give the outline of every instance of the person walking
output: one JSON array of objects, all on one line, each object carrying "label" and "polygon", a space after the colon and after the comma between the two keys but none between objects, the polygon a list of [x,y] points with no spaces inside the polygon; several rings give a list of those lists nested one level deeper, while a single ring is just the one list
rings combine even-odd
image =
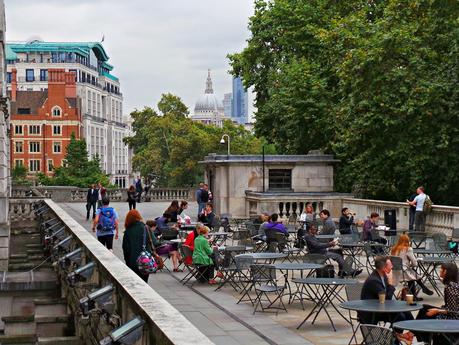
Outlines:
[{"label": "person walking", "polygon": [[423,186],[419,186],[416,191],[417,195],[414,199],[415,200],[411,201],[407,200],[407,203],[411,206],[415,206],[415,231],[418,232],[425,232],[425,224],[426,218],[425,220],[424,204],[426,200],[427,196],[424,192],[425,191]]},{"label": "person walking", "polygon": [[137,176],[137,179],[135,181],[135,188],[137,192],[137,202],[140,203],[141,201],[142,190],[143,190],[141,178],[140,176]]},{"label": "person walking", "polygon": [[96,212],[98,197],[99,194],[98,189],[96,189],[94,184],[92,184],[88,190],[87,193],[87,202],[86,207],[87,211],[86,220],[89,220],[90,212],[90,211],[92,207],[93,211],[92,219],[94,219],[96,215]]},{"label": "person walking", "polygon": [[127,194],[127,199],[129,206],[129,210],[134,209],[136,209],[136,205],[137,193],[135,188],[132,184],[128,189]]},{"label": "person walking", "polygon": [[196,201],[198,205],[198,216],[200,215],[205,206],[205,202],[202,201],[202,199],[204,191],[204,183],[200,182],[199,187],[196,192]]},{"label": "person walking", "polygon": [[125,231],[123,237],[122,246],[124,259],[127,266],[146,282],[148,283],[149,274],[145,275],[138,270],[137,259],[143,250],[144,242],[144,235],[145,237],[145,248],[150,254],[154,255],[154,250],[152,240],[152,235],[147,226],[143,223],[141,215],[137,210],[133,209],[127,213],[125,221]]},{"label": "person walking", "polygon": [[99,181],[98,186],[98,208],[101,208],[103,205],[102,201],[103,199],[106,195],[106,188],[104,188],[102,184]]},{"label": "person walking", "polygon": [[92,228],[92,232],[96,232],[97,239],[108,249],[112,251],[113,247],[113,239],[118,239],[118,226],[119,218],[117,213],[113,208],[109,206],[110,201],[106,196],[102,200],[102,207],[97,210],[95,219],[94,220]]}]

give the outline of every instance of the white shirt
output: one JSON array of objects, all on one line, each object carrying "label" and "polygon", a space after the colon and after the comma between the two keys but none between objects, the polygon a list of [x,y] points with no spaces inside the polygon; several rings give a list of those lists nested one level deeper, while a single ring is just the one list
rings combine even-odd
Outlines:
[{"label": "white shirt", "polygon": [[416,201],[416,211],[423,211],[424,205],[426,199],[426,195],[425,193],[421,193],[415,197],[414,201]]}]

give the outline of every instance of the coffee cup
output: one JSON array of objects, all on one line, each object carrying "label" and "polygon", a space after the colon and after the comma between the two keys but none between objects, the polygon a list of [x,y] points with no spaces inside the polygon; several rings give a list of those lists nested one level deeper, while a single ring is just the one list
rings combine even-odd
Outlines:
[{"label": "coffee cup", "polygon": [[386,303],[385,302],[386,296],[385,292],[382,292],[378,294],[379,299],[379,303],[382,304]]},{"label": "coffee cup", "polygon": [[412,303],[413,305],[414,300],[414,296],[411,294],[407,294],[406,296],[406,300],[407,304],[411,305]]}]

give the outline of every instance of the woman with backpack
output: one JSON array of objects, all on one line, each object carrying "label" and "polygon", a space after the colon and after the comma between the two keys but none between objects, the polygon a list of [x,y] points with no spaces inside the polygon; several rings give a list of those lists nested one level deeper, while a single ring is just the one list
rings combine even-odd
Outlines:
[{"label": "woman with backpack", "polygon": [[126,265],[138,275],[146,282],[148,281],[149,274],[145,274],[139,271],[137,260],[144,249],[144,235],[145,237],[145,248],[148,253],[153,254],[153,250],[152,237],[150,231],[142,221],[142,218],[140,214],[137,210],[133,209],[128,212],[125,221],[125,229],[122,246],[124,258]]},{"label": "woman with backpack", "polygon": [[92,231],[96,233],[97,239],[108,249],[112,251],[113,245],[113,238],[118,239],[118,220],[119,218],[117,213],[113,208],[109,206],[110,201],[108,197],[104,197],[102,200],[102,207],[96,211],[96,216],[93,223]]}]

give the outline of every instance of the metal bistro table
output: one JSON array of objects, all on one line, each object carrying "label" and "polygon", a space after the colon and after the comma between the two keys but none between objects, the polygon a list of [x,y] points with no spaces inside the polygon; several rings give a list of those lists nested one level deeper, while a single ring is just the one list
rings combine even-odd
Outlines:
[{"label": "metal bistro table", "polygon": [[443,297],[443,293],[437,284],[437,281],[440,281],[436,268],[440,265],[444,263],[454,262],[454,259],[449,257],[426,257],[424,258],[418,258],[418,264],[419,268],[422,273],[422,281],[424,282],[428,281],[432,286],[439,297]]},{"label": "metal bistro table", "polygon": [[[321,269],[326,266],[324,264],[308,263],[294,263],[288,262],[290,263],[276,263],[273,265],[275,269],[280,270],[282,274],[292,272],[292,276],[291,279],[294,279],[294,271],[300,271],[301,279],[304,276],[303,271],[310,271],[306,277],[308,277],[317,269]],[[289,291],[289,305],[293,302],[297,293],[292,294],[291,286],[287,278],[286,282],[285,282]],[[301,302],[301,297],[299,299]]]},{"label": "metal bistro table", "polygon": [[451,251],[447,250],[424,249],[414,249],[414,254],[425,257],[432,256],[444,257],[448,257],[452,258],[453,257],[453,253]]},{"label": "metal bistro table", "polygon": [[[305,278],[303,279],[293,279],[293,281],[297,286],[299,292],[308,296],[307,300],[311,300],[314,304],[314,306],[310,312],[298,326],[298,330],[314,313],[315,315],[311,323],[313,325],[322,309],[326,314],[335,332],[337,331],[327,308],[331,305],[346,322],[351,323],[341,312],[334,303],[334,299],[344,303],[344,299],[339,294],[344,286],[357,283],[357,281],[352,279],[332,278]],[[301,286],[301,291],[299,287],[299,286]]]},{"label": "metal bistro table", "polygon": [[408,330],[414,332],[422,332],[429,333],[429,344],[433,344],[433,334],[441,334],[449,344],[454,345],[459,345],[459,320],[451,320],[431,319],[428,320],[410,320],[397,322],[392,325],[394,329],[404,330]]},{"label": "metal bistro table", "polygon": [[287,257],[287,254],[283,253],[260,252],[259,252],[255,252],[257,253],[242,254],[245,255],[251,255],[255,262],[256,261],[263,261],[266,263],[270,264],[274,263],[277,259],[283,259]]}]

